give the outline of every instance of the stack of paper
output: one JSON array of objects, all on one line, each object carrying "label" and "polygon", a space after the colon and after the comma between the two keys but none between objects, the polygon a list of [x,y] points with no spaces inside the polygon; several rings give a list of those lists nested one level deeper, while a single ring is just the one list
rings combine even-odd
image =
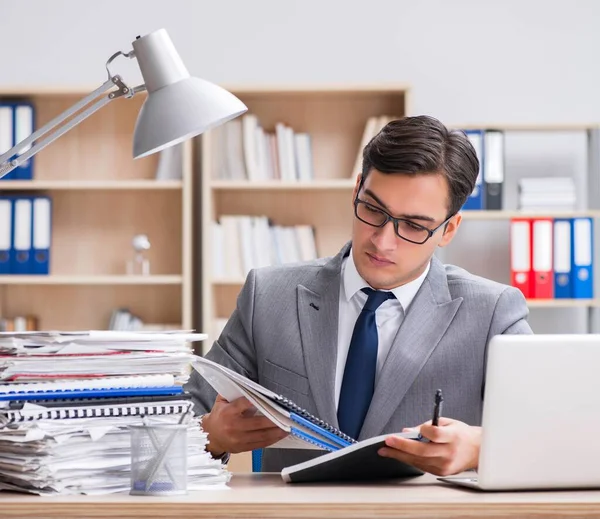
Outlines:
[{"label": "stack of paper", "polygon": [[223,486],[229,481],[230,474],[205,451],[207,437],[196,420],[184,420],[191,417],[192,402],[181,386],[187,381],[192,357],[190,342],[205,339],[204,335],[181,332],[93,332],[0,333],[0,488],[42,494],[99,494],[129,490],[131,454],[129,426],[147,423],[188,423],[188,489]]},{"label": "stack of paper", "polygon": [[528,177],[519,179],[519,209],[526,211],[570,211],[575,209],[577,204],[576,190],[574,179],[570,177]]}]

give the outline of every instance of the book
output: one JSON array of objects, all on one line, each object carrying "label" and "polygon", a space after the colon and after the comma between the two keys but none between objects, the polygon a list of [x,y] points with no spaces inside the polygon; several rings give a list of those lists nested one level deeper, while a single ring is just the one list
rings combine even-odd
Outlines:
[{"label": "book", "polygon": [[262,414],[283,430],[290,434],[270,447],[274,448],[302,448],[319,449],[327,451],[336,451],[356,443],[356,440],[350,437],[335,427],[316,417],[290,400],[225,367],[202,357],[196,357],[192,365],[222,397],[229,401],[242,397],[246,398],[257,408],[257,414]]},{"label": "book", "polygon": [[[392,434],[383,435],[363,440],[347,447],[292,466],[286,467],[281,472],[282,479],[287,483],[299,483],[337,481],[370,481],[386,479],[415,477],[424,474],[420,469],[392,458],[386,458],[378,455],[379,449],[385,446],[385,439]],[[394,433],[394,435],[416,440],[420,439],[417,432],[409,432],[405,433]]]}]

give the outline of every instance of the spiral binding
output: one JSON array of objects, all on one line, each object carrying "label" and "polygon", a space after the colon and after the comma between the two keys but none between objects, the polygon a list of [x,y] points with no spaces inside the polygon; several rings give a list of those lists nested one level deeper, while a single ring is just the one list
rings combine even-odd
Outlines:
[{"label": "spiral binding", "polygon": [[12,411],[6,414],[0,415],[0,425],[11,423],[48,419],[52,420],[57,419],[113,417],[130,416],[180,414],[186,412],[189,406],[178,404],[180,405],[142,406],[107,408],[81,407],[79,408],[61,408],[38,411],[30,414],[19,411]]},{"label": "spiral binding", "polygon": [[289,411],[293,412],[299,415],[324,429],[338,437],[352,444],[357,443],[357,441],[333,426],[316,417],[290,400],[278,394],[277,401]]},{"label": "spiral binding", "polygon": [[318,441],[314,440],[308,436],[303,434],[300,432],[292,428],[290,432],[293,436],[300,439],[304,441],[312,444],[322,449],[326,450],[330,452],[334,452],[334,450],[325,444]]}]

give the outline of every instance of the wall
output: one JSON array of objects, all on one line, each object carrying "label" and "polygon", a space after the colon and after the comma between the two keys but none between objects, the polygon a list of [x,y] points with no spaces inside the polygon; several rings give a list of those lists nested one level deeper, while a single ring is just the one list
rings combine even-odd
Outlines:
[{"label": "wall", "polygon": [[134,37],[165,26],[192,73],[220,83],[303,82],[407,82],[414,86],[413,112],[434,114],[448,123],[491,121],[530,122],[586,122],[600,119],[600,98],[597,93],[600,4],[593,0],[411,0],[217,0],[130,0],[126,2],[78,0],[0,0],[0,85],[61,84],[97,85],[105,79],[104,62],[116,50],[128,51]]}]

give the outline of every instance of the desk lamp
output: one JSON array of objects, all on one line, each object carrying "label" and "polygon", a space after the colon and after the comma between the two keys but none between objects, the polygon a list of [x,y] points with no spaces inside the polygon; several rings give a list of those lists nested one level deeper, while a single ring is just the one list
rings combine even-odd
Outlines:
[{"label": "desk lamp", "polygon": [[[0,179],[91,115],[112,101],[120,97],[131,98],[140,92],[147,91],[148,95],[141,109],[135,126],[133,144],[133,158],[144,157],[189,139],[228,121],[245,112],[247,108],[237,97],[217,85],[190,75],[175,48],[165,29],[161,29],[132,41],[133,50],[127,53],[117,52],[110,57],[106,64],[108,79],[104,84],[5,153],[0,156]],[[111,73],[109,66],[119,56],[136,58],[145,84],[131,88],[119,76]]]}]

